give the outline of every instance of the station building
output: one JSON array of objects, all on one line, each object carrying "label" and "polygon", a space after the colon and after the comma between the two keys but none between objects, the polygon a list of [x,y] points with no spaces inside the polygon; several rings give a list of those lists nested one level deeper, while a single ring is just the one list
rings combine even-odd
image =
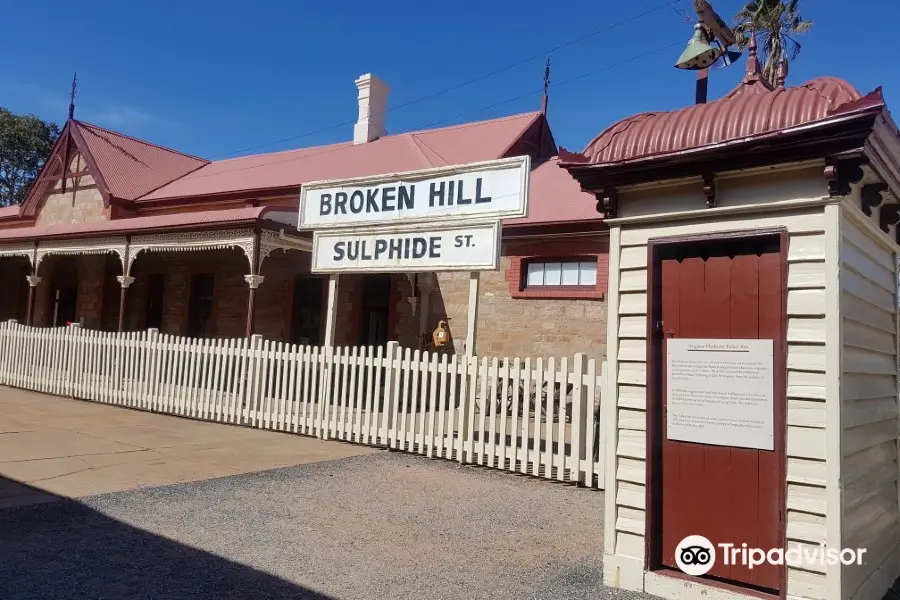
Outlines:
[{"label": "station building", "polygon": [[[236,337],[253,334],[284,342],[321,344],[325,323],[327,279],[310,273],[310,233],[296,230],[301,185],[318,180],[369,176],[524,155],[532,159],[530,214],[503,222],[501,270],[482,274],[479,320],[479,355],[561,356],[581,352],[597,358],[603,357],[608,236],[592,197],[558,165],[557,148],[545,113],[535,112],[436,129],[385,135],[388,86],[367,74],[356,81],[359,113],[352,141],[212,162],[72,118],[68,120],[41,174],[22,205],[0,209],[0,268],[7,293],[0,298],[0,317],[40,326],[57,326],[76,321],[90,329],[123,330],[159,329],[162,333],[200,337]],[[441,320],[448,324],[455,352],[463,350],[469,284],[466,273],[341,276],[335,341],[340,345],[376,345],[395,340],[405,347],[427,348],[431,333]]]}]

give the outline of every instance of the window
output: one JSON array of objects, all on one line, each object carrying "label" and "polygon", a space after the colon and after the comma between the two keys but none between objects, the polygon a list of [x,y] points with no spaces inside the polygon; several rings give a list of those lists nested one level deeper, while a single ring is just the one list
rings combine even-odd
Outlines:
[{"label": "window", "polygon": [[575,261],[529,262],[526,267],[525,288],[548,287],[594,287],[597,283],[597,260]]}]

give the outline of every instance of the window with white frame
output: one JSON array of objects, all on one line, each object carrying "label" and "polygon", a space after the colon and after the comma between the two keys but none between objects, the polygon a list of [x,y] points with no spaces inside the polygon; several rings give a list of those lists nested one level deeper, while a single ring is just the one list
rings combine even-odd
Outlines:
[{"label": "window with white frame", "polygon": [[525,288],[556,287],[595,287],[597,282],[597,260],[580,260],[552,261],[542,261],[528,262],[526,266]]}]

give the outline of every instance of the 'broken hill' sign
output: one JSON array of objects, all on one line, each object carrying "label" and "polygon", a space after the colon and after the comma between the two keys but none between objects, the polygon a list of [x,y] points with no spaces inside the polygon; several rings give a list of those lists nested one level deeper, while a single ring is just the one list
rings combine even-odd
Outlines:
[{"label": "'broken hill' sign", "polygon": [[527,156],[412,172],[336,181],[315,182],[302,186],[299,229],[318,229],[392,224],[429,223],[436,225],[442,222],[464,219],[486,220],[521,217],[527,214],[528,183],[531,160]]}]

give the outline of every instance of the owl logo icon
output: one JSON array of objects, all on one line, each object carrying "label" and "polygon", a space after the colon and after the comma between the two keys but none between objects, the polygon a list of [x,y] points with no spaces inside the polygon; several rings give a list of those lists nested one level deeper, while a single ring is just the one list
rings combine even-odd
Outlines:
[{"label": "owl logo icon", "polygon": [[690,535],[683,539],[677,546],[675,552],[675,561],[681,571],[692,576],[700,576],[709,572],[715,564],[715,546],[706,538],[699,535]]}]

